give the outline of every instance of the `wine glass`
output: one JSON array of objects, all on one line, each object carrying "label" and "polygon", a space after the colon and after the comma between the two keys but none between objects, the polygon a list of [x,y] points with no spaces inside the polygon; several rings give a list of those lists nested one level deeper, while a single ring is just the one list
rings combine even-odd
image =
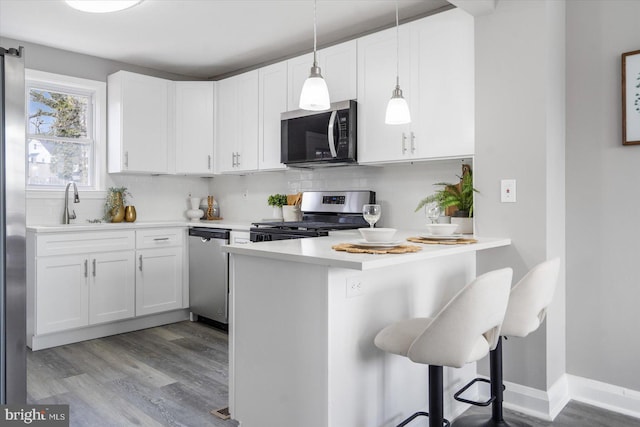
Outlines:
[{"label": "wine glass", "polygon": [[373,228],[375,223],[380,219],[381,213],[381,206],[377,204],[364,204],[362,211],[364,219],[370,224],[370,228]]},{"label": "wine glass", "polygon": [[432,224],[438,223],[437,222],[438,218],[442,215],[442,211],[441,207],[437,204],[430,204],[432,205],[427,205],[426,210],[426,214],[429,219],[430,219]]}]

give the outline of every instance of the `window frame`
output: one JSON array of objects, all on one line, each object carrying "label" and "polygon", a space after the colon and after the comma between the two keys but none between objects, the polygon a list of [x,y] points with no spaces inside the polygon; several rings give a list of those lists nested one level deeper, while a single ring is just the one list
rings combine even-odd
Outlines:
[{"label": "window frame", "polygon": [[[107,127],[106,116],[106,82],[86,79],[25,68],[25,147],[31,135],[29,131],[28,108],[31,89],[42,89],[86,96],[91,98],[87,120],[91,122],[88,127],[92,130],[93,136],[80,139],[75,142],[82,142],[93,139],[92,158],[90,162],[94,167],[90,170],[92,186],[82,187],[82,192],[104,192],[105,188]],[[64,191],[64,186],[53,186],[31,185],[26,184],[27,196],[38,198],[46,198],[52,193]],[[28,168],[28,148],[25,157],[26,168]],[[51,138],[55,140],[69,140],[65,138]]]}]

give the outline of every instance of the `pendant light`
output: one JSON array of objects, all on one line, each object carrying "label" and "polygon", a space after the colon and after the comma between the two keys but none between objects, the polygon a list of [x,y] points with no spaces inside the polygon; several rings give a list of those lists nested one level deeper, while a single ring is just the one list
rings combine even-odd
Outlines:
[{"label": "pendant light", "polygon": [[66,3],[71,7],[78,10],[91,13],[106,13],[120,11],[134,6],[142,2],[142,0],[66,0]]},{"label": "pendant light", "polygon": [[385,124],[405,124],[411,122],[410,111],[399,84],[399,29],[398,8],[398,4],[396,0],[395,4],[396,20],[396,42],[397,46],[396,59],[397,72],[396,77],[396,86],[392,93],[392,96],[388,103],[385,116]]},{"label": "pendant light", "polygon": [[319,111],[328,110],[330,106],[329,94],[327,85],[321,74],[321,70],[317,63],[316,27],[316,0],[314,0],[314,53],[313,64],[311,68],[309,77],[305,81],[300,95],[299,108],[304,110]]}]

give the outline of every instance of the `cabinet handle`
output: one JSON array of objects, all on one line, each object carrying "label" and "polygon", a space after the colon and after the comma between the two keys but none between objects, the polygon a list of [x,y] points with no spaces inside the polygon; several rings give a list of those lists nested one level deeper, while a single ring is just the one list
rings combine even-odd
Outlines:
[{"label": "cabinet handle", "polygon": [[212,161],[211,155],[208,155],[208,170],[211,170],[211,159]]},{"label": "cabinet handle", "polygon": [[232,153],[232,167],[235,167],[236,165],[236,153],[234,153],[236,152]]},{"label": "cabinet handle", "polygon": [[415,139],[415,135],[413,131],[410,133],[411,137],[411,153],[414,154],[416,150]]},{"label": "cabinet handle", "polygon": [[84,277],[87,278],[88,276],[88,259],[85,259],[84,262]]},{"label": "cabinet handle", "polygon": [[169,240],[169,237],[164,237],[162,238],[155,238],[152,240],[157,241],[165,241]]},{"label": "cabinet handle", "polygon": [[125,151],[125,155],[124,164],[125,168],[128,168],[129,161],[128,160],[128,151]]},{"label": "cabinet handle", "polygon": [[139,255],[139,270],[142,271],[143,269],[143,256],[141,255]]},{"label": "cabinet handle", "polygon": [[240,153],[236,153],[236,166],[240,166],[240,157],[241,157]]},{"label": "cabinet handle", "polygon": [[407,150],[406,145],[406,140],[407,138],[405,133],[403,131],[402,136],[402,154],[406,154]]},{"label": "cabinet handle", "polygon": [[92,276],[95,277],[96,277],[96,259],[93,259],[92,262]]}]

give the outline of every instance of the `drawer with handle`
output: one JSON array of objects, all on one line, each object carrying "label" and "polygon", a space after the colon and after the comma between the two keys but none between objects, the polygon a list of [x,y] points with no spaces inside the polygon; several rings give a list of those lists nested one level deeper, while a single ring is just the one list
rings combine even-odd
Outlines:
[{"label": "drawer with handle", "polygon": [[158,229],[145,229],[136,231],[136,249],[156,248],[165,247],[183,246],[186,233],[186,228],[160,228]]}]

